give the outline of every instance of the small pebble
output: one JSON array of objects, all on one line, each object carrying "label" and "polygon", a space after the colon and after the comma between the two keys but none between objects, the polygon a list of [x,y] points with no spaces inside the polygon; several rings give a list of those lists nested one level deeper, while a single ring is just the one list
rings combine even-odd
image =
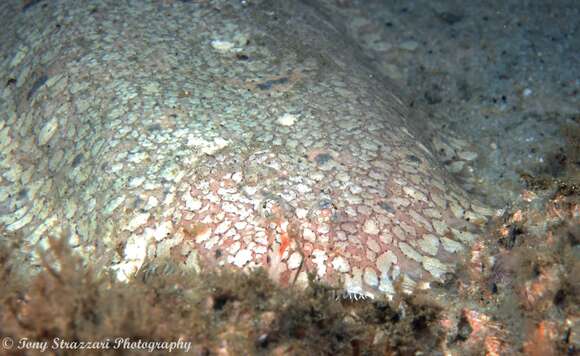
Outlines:
[{"label": "small pebble", "polygon": [[53,118],[43,126],[39,133],[38,139],[38,143],[40,146],[45,145],[47,144],[56,132],[58,127],[58,120],[55,118]]},{"label": "small pebble", "polygon": [[413,51],[417,49],[419,45],[418,42],[412,40],[408,40],[401,43],[399,46],[402,49],[410,51]]},{"label": "small pebble", "polygon": [[279,124],[283,126],[291,126],[296,122],[297,118],[296,116],[288,113],[287,113],[280,117],[279,117],[277,121],[278,123]]},{"label": "small pebble", "polygon": [[230,51],[234,48],[234,43],[226,41],[218,40],[213,40],[211,43],[212,47],[217,50],[221,52],[225,52]]},{"label": "small pebble", "polygon": [[474,152],[468,151],[462,151],[464,152],[459,152],[458,156],[462,159],[467,161],[471,161],[476,159],[478,156],[478,154]]}]

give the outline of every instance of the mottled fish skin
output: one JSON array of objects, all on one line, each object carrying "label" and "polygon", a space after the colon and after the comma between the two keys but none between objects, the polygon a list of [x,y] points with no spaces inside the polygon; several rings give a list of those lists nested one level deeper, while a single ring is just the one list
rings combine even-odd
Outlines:
[{"label": "mottled fish skin", "polygon": [[[16,77],[38,61],[33,55],[42,49],[49,74],[41,96],[31,96],[31,104],[19,99],[22,92],[8,88],[2,93],[1,152],[1,206],[10,201],[10,212],[0,216],[0,227],[7,236],[22,236],[30,253],[35,245],[46,246],[46,234],[67,233],[79,253],[91,260],[107,258],[120,279],[129,278],[147,259],[172,258],[195,270],[227,265],[247,269],[263,266],[283,285],[306,279],[307,271],[356,295],[376,296],[395,293],[393,282],[401,277],[408,292],[453,271],[458,254],[476,238],[473,222],[485,211],[445,173],[422,139],[405,105],[391,86],[369,76],[369,71],[357,62],[353,48],[309,8],[297,2],[256,2],[248,9],[235,2],[215,1],[210,4],[146,1],[132,8],[129,2],[105,1],[100,3],[98,13],[75,2],[57,2],[36,19],[12,18],[11,28],[24,28],[28,21],[49,22],[61,13],[76,19],[57,32],[45,34],[45,41],[13,41],[9,31],[0,38],[15,54],[1,64],[0,72]],[[0,13],[7,19],[15,7],[0,5]],[[26,197],[18,201],[21,188],[27,188]],[[21,43],[30,43],[39,47],[23,49]],[[241,50],[249,60],[238,60]]]}]

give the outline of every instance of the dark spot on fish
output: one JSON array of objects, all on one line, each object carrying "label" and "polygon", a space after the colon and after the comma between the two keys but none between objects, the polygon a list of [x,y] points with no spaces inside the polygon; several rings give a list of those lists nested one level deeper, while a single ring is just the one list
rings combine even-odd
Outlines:
[{"label": "dark spot on fish", "polygon": [[248,56],[244,54],[238,54],[240,53],[236,54],[236,58],[239,60],[245,61],[249,60],[249,56]]},{"label": "dark spot on fish", "polygon": [[542,273],[541,268],[539,264],[535,263],[532,267],[532,276],[535,278],[539,277]]},{"label": "dark spot on fish", "polygon": [[19,200],[26,199],[27,197],[28,189],[24,188],[25,189],[21,189],[17,194],[17,196]]},{"label": "dark spot on fish", "polygon": [[565,290],[563,289],[559,289],[556,293],[553,301],[555,305],[562,308],[564,305],[566,301],[567,294]]},{"label": "dark spot on fish", "polygon": [[222,253],[220,249],[217,249],[215,252],[215,258],[220,258],[222,255]]},{"label": "dark spot on fish", "polygon": [[458,22],[459,22],[463,19],[463,15],[457,14],[450,12],[443,12],[438,14],[438,18],[445,23],[449,25],[453,25]]},{"label": "dark spot on fish", "polygon": [[442,102],[443,98],[440,94],[442,92],[441,88],[437,85],[433,85],[433,87],[428,90],[424,92],[424,97],[426,100],[427,104],[432,105],[438,104],[438,103]]},{"label": "dark spot on fish", "polygon": [[84,159],[84,155],[82,153],[78,153],[74,158],[71,164],[72,168],[76,168],[83,160]]},{"label": "dark spot on fish", "polygon": [[158,131],[162,129],[161,125],[157,123],[152,125],[151,125],[147,127],[147,130],[150,132]]},{"label": "dark spot on fish", "polygon": [[383,201],[383,202],[380,203],[379,206],[388,212],[393,214],[397,211],[392,207],[388,204],[389,203]]},{"label": "dark spot on fish", "polygon": [[29,0],[25,2],[22,8],[22,12],[26,12],[27,11],[34,6],[44,1],[45,0]]},{"label": "dark spot on fish", "polygon": [[282,77],[282,78],[271,80],[258,84],[257,83],[257,87],[261,90],[267,90],[271,89],[273,85],[277,85],[284,84],[288,82],[288,78],[286,77]]},{"label": "dark spot on fish", "polygon": [[462,313],[462,315],[457,326],[457,333],[456,338],[455,336],[456,341],[464,341],[468,339],[471,334],[473,330],[466,315]]},{"label": "dark spot on fish", "polygon": [[323,154],[318,154],[314,159],[316,162],[317,163],[320,165],[326,164],[328,162],[332,159],[332,156],[330,154],[326,153],[321,153]]},{"label": "dark spot on fish", "polygon": [[411,325],[416,332],[420,332],[424,330],[428,327],[430,320],[429,320],[427,315],[423,314],[419,315],[416,315],[411,322]]},{"label": "dark spot on fish", "polygon": [[569,231],[567,234],[567,241],[569,244],[569,245],[573,247],[577,247],[579,243],[579,238],[580,236],[578,236],[574,234]]},{"label": "dark spot on fish", "polygon": [[48,79],[48,77],[46,74],[42,74],[39,78],[37,78],[28,92],[27,96],[27,100],[30,100],[41,87],[45,84]]},{"label": "dark spot on fish", "polygon": [[236,300],[236,298],[230,294],[224,293],[214,296],[214,300],[213,309],[217,311],[222,310],[225,308],[226,304],[227,304]]},{"label": "dark spot on fish", "polygon": [[319,208],[322,209],[327,209],[331,207],[332,207],[332,201],[329,199],[321,199],[319,203]]},{"label": "dark spot on fish", "polygon": [[144,205],[145,201],[139,197],[137,196],[133,202],[132,207],[132,208],[137,210],[138,209],[142,206]]},{"label": "dark spot on fish", "polygon": [[522,242],[520,237],[523,233],[523,231],[519,226],[515,226],[513,225],[509,227],[509,231],[507,236],[501,238],[498,242],[500,245],[509,250],[513,248],[514,246],[518,245]]},{"label": "dark spot on fish", "polygon": [[422,160],[416,156],[411,154],[409,155],[407,155],[407,159],[412,162],[417,163],[422,163]]},{"label": "dark spot on fish", "polygon": [[9,78],[6,83],[6,87],[13,85],[15,85],[17,81],[16,80],[15,78]]}]

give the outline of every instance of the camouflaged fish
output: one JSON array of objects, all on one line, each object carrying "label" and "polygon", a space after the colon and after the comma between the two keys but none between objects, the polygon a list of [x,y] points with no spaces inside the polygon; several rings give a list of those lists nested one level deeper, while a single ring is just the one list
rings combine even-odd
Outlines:
[{"label": "camouflaged fish", "polygon": [[[46,246],[47,235],[67,234],[75,249],[88,260],[106,261],[121,280],[130,279],[146,260],[170,258],[189,269],[264,267],[276,281],[288,285],[305,281],[308,273],[355,296],[393,296],[397,280],[407,292],[426,287],[453,271],[459,254],[476,239],[478,226],[490,211],[473,199],[451,178],[431,151],[417,116],[410,112],[394,87],[375,77],[361,62],[353,46],[317,12],[298,2],[260,1],[243,4],[236,1],[189,2],[171,1],[102,1],[97,5],[63,1],[17,13],[19,0],[0,4],[1,14],[9,22],[0,36],[4,54],[0,72],[18,80],[1,90],[0,141],[0,223],[2,234],[24,239],[23,253],[33,254],[35,246]],[[36,29],[14,35],[17,28]],[[44,73],[39,86],[37,73]]]}]

